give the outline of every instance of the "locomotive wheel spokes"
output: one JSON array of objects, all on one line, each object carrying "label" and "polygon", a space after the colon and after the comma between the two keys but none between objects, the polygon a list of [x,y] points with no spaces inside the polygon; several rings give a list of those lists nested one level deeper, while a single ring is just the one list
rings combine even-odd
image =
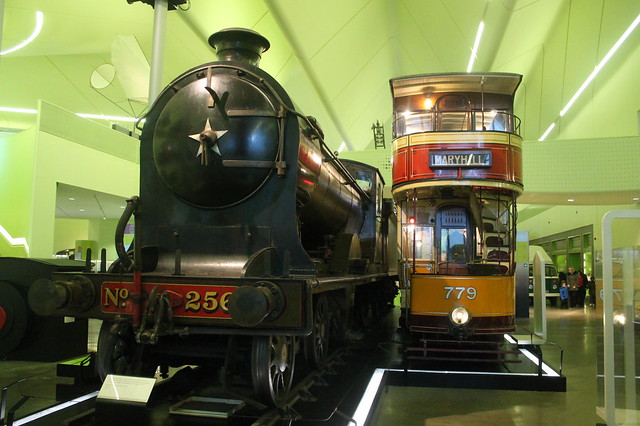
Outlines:
[{"label": "locomotive wheel spokes", "polygon": [[113,322],[104,321],[101,327],[98,340],[97,359],[97,363],[98,371],[102,380],[104,380],[108,374],[126,375],[150,377],[155,374],[156,366],[148,361],[146,363],[142,358],[142,353],[143,345],[139,344],[135,342],[134,333],[128,325],[122,325],[117,333],[112,333]]},{"label": "locomotive wheel spokes", "polygon": [[296,344],[294,336],[256,336],[253,341],[252,354],[252,376],[254,389],[258,397],[267,403],[280,407],[286,402],[293,379],[294,372]]},{"label": "locomotive wheel spokes", "polygon": [[307,360],[311,362],[315,367],[322,367],[326,362],[329,352],[329,347],[331,324],[331,315],[329,302],[326,295],[319,296],[314,308],[313,321],[313,328],[311,334],[305,338],[305,353]]}]

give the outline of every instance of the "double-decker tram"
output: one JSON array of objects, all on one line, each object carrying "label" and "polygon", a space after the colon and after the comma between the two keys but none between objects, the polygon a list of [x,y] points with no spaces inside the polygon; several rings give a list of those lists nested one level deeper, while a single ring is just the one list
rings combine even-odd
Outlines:
[{"label": "double-decker tram", "polygon": [[500,353],[475,343],[502,342],[503,334],[515,331],[515,295],[514,262],[516,227],[516,199],[522,192],[522,140],[519,135],[520,119],[513,114],[514,95],[522,79],[522,75],[506,73],[449,73],[416,75],[390,80],[394,109],[392,191],[399,213],[399,233],[402,306],[400,326],[411,338],[407,351],[410,359],[448,359],[452,352],[463,353],[472,361],[484,358],[479,353]]}]

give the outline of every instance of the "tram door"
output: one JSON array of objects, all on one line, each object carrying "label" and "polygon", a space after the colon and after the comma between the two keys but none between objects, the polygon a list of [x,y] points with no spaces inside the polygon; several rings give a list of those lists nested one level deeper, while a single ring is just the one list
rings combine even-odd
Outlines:
[{"label": "tram door", "polygon": [[436,230],[436,241],[438,264],[438,270],[440,274],[445,274],[464,275],[468,274],[467,265],[473,259],[471,239],[472,234],[468,212],[466,208],[457,206],[446,206],[437,211]]}]

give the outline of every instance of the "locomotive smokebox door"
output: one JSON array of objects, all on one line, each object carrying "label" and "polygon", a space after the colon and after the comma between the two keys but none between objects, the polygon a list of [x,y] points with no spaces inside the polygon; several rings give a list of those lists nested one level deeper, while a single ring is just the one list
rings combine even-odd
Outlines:
[{"label": "locomotive smokebox door", "polygon": [[229,74],[226,68],[210,68],[206,71],[217,78],[210,79],[206,75],[196,76],[170,99],[159,117],[153,140],[153,154],[158,172],[164,182],[174,194],[190,204],[206,208],[221,208],[236,204],[246,199],[263,185],[271,173],[278,151],[278,126],[275,107],[265,93],[257,88],[257,83],[236,74]]}]

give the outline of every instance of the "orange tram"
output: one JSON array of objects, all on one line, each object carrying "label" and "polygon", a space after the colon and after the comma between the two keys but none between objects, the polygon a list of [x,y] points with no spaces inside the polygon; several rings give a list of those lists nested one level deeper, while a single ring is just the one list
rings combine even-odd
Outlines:
[{"label": "orange tram", "polygon": [[400,328],[413,344],[406,348],[410,359],[447,359],[453,352],[460,353],[462,346],[482,349],[462,349],[471,359],[480,359],[479,352],[501,353],[474,343],[503,342],[503,334],[515,331],[515,298],[514,259],[517,215],[516,200],[523,190],[522,175],[522,140],[519,135],[520,121],[513,113],[513,98],[523,76],[509,73],[449,73],[413,75],[390,80],[394,112],[392,155],[392,193],[399,211],[400,281],[402,300]]}]

